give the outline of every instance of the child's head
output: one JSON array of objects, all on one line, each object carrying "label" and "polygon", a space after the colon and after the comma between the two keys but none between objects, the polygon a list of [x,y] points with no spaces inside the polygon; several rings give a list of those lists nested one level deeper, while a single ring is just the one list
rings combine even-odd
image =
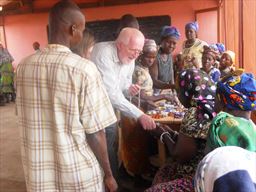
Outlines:
[{"label": "child's head", "polygon": [[152,39],[146,39],[144,45],[143,49],[143,53],[140,57],[141,61],[141,64],[146,67],[148,67],[152,66],[156,58],[157,54],[157,46],[154,40]]},{"label": "child's head", "polygon": [[233,51],[227,50],[229,51],[225,51],[221,57],[220,62],[220,69],[223,70],[227,68],[228,67],[232,67],[230,66],[234,65],[235,59],[235,53]]}]

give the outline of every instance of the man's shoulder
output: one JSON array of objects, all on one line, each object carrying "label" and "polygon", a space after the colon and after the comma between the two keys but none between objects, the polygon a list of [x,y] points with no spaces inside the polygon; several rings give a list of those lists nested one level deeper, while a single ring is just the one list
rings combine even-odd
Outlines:
[{"label": "man's shoulder", "polygon": [[35,53],[22,59],[19,65],[20,66],[24,66],[29,65],[27,66],[36,65],[36,64],[40,67],[50,66],[55,66],[55,69],[67,70],[76,71],[76,73],[92,73],[97,70],[97,69],[94,63],[86,59],[81,57],[78,55],[71,52],[65,52],[56,54],[56,53],[51,54],[42,52],[40,53]]},{"label": "man's shoulder", "polygon": [[111,52],[115,49],[115,42],[113,41],[109,41],[105,42],[100,42],[95,44],[93,48],[93,52],[95,53],[96,52],[103,52],[104,50],[104,53]]},{"label": "man's shoulder", "polygon": [[87,59],[83,58],[81,58],[81,60],[77,66],[78,69],[82,71],[80,72],[82,72],[88,75],[94,75],[99,72],[98,71],[98,70],[95,64],[91,61]]}]

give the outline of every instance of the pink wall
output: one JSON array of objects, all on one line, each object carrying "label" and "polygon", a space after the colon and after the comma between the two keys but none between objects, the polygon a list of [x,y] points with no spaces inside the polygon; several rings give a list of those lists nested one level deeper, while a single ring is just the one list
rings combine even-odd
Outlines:
[{"label": "pink wall", "polygon": [[[217,7],[217,0],[178,0],[176,1],[171,1],[139,4],[122,6],[104,7],[85,9],[83,11],[85,15],[87,21],[103,20],[108,19],[113,19],[120,18],[122,14],[129,13],[133,14],[138,17],[146,16],[169,15],[171,16],[172,25],[180,29],[182,36],[181,40],[178,45],[176,52],[180,52],[182,42],[185,38],[184,31],[184,25],[188,22],[194,20],[195,16],[194,11],[208,8]],[[32,14],[9,16],[5,16],[5,25],[7,46],[9,50],[15,59],[15,65],[24,57],[32,53],[33,53],[32,44],[34,41],[38,41],[41,45],[41,47],[45,46],[47,43],[46,27],[47,23],[48,15],[47,13],[43,13],[39,14]]]},{"label": "pink wall", "polygon": [[[212,11],[200,13],[196,14],[196,19],[198,22],[200,27],[199,28],[198,36],[202,39],[210,44],[218,42],[218,14],[217,10],[213,11]],[[207,30],[207,34],[206,32]]]},{"label": "pink wall", "polygon": [[14,64],[13,62],[14,67],[19,63],[21,59],[29,55],[34,52],[32,45],[33,41],[38,41],[41,45],[41,47],[44,47],[47,43],[47,39],[46,26],[48,22],[48,14],[28,14],[24,15],[12,16],[7,16],[5,19],[5,28],[6,40],[7,48],[14,58]]}]

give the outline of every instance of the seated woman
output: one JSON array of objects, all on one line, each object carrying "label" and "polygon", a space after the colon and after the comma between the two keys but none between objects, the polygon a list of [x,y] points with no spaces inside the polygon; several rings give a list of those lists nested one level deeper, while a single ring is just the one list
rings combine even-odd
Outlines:
[{"label": "seated woman", "polygon": [[182,48],[183,46],[182,53],[182,57],[184,64],[185,69],[191,68],[195,68],[200,69],[202,66],[202,57],[203,47],[204,45],[208,45],[206,42],[201,40],[197,38],[197,34],[199,29],[199,26],[197,22],[190,22],[185,25],[185,32],[187,40],[185,41],[184,42]]},{"label": "seated woman", "polygon": [[256,127],[250,118],[251,118],[251,111],[256,110],[256,81],[252,74],[244,73],[239,75],[239,74],[232,73],[217,84],[216,111],[222,110],[213,120],[209,131],[209,135],[207,141],[207,152],[219,147],[230,145],[235,146],[239,146],[245,149],[256,152]]},{"label": "seated woman", "polygon": [[[198,192],[246,192],[256,192],[256,176],[255,172],[256,158],[256,153],[234,146],[227,146],[225,147],[221,147],[216,149],[207,155],[199,164],[196,173],[194,181],[195,191]],[[223,163],[227,161],[229,163]]]},{"label": "seated woman", "polygon": [[235,55],[236,54],[232,51],[228,50],[226,51],[225,51],[222,55],[220,59],[219,69],[221,73],[221,78],[227,75],[231,72],[234,71]]},{"label": "seated woman", "polygon": [[202,57],[202,66],[201,70],[205,71],[211,78],[211,80],[215,83],[217,83],[218,82],[220,77],[220,73],[219,69],[215,68],[214,66],[218,52],[216,52],[213,48],[206,46],[204,46],[204,51]]},{"label": "seated woman", "polygon": [[193,185],[192,180],[198,163],[203,158],[207,134],[212,119],[215,115],[214,110],[213,112],[215,93],[216,88],[206,73],[197,69],[187,69],[180,73],[177,80],[179,88],[178,91],[178,96],[182,104],[188,109],[182,121],[179,134],[169,130],[165,125],[155,130],[155,135],[160,136],[160,140],[165,143],[171,155],[175,158],[175,162],[165,166],[158,171],[153,182],[153,186],[145,191],[148,192],[164,191],[169,192],[176,191],[189,192],[193,191]]},{"label": "seated woman", "polygon": [[153,84],[154,88],[159,89],[166,89],[175,88],[174,83],[174,73],[173,64],[172,53],[175,49],[178,41],[180,37],[180,33],[177,28],[169,26],[164,26],[161,32],[161,40],[160,47],[158,51],[157,58],[154,63],[150,68],[150,74],[153,80]]},{"label": "seated woman", "polygon": [[163,99],[171,100],[172,99],[170,95],[165,94],[161,94],[156,96],[153,95],[153,81],[150,75],[149,70],[149,66],[150,68],[153,64],[156,58],[157,52],[157,46],[154,40],[150,39],[146,39],[145,42],[143,49],[143,52],[136,61],[136,64],[135,69],[133,75],[133,83],[136,84],[140,85],[141,89],[140,96],[141,99],[148,101],[155,101]]}]

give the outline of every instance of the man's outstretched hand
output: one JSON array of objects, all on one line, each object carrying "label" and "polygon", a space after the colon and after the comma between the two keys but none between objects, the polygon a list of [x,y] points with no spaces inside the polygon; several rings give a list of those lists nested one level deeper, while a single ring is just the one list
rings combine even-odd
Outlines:
[{"label": "man's outstretched hand", "polygon": [[104,177],[105,191],[108,192],[116,192],[118,188],[118,186],[113,176],[106,176]]},{"label": "man's outstretched hand", "polygon": [[156,125],[153,119],[149,116],[145,114],[144,114],[140,116],[138,120],[139,122],[142,126],[144,130],[151,130],[156,128]]}]

